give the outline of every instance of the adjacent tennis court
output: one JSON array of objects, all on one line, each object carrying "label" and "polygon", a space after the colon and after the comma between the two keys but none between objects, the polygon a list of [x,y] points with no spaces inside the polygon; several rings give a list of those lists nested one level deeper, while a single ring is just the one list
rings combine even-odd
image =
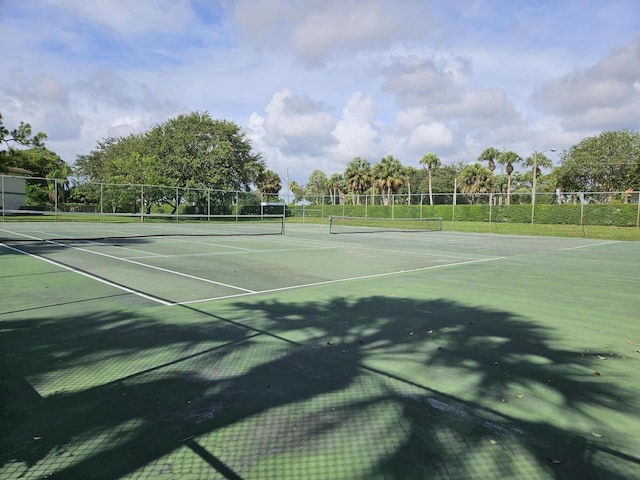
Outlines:
[{"label": "adjacent tennis court", "polygon": [[273,221],[265,228],[224,231],[219,226],[113,225],[78,226],[66,223],[6,225],[0,246],[0,337],[2,420],[0,428],[0,478],[283,479],[458,479],[532,478],[539,479],[640,479],[640,326],[638,322],[640,243],[583,239],[417,231],[383,231],[332,236],[327,225],[287,224],[284,236]]}]

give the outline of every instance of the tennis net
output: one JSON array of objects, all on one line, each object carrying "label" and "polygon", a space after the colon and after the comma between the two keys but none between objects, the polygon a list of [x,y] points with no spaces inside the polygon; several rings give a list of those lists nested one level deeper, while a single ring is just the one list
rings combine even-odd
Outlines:
[{"label": "tennis net", "polygon": [[423,232],[442,231],[442,218],[396,218],[392,219],[386,218],[359,217],[341,216],[331,216],[329,219],[329,229],[331,234],[358,233],[391,232]]},{"label": "tennis net", "polygon": [[282,235],[285,230],[285,215],[216,215],[204,216],[200,215],[124,214],[100,214],[39,212],[32,214],[21,212],[17,214],[0,216],[0,242],[27,241],[95,240],[99,239],[141,237],[183,236]]}]

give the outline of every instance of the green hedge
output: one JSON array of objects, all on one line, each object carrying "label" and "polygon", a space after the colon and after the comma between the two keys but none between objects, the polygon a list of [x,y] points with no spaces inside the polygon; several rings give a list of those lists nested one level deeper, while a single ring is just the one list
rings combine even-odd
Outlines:
[{"label": "green hedge", "polygon": [[[638,206],[634,204],[618,204],[612,205],[596,204],[592,205],[556,204],[536,204],[534,218],[535,224],[564,225],[592,225],[630,227],[637,226]],[[392,206],[376,205],[310,205],[305,207],[299,206],[290,206],[290,215],[298,217],[313,217],[326,218],[330,216],[345,216],[383,218],[419,218],[438,217],[451,222],[454,211],[453,205],[396,205]],[[482,205],[455,205],[455,221],[510,223],[529,223],[531,219],[531,205],[496,206]]]}]

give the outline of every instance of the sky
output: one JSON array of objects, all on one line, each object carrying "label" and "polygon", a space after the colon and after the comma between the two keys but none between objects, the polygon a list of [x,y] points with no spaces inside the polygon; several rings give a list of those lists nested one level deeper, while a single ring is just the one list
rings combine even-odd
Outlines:
[{"label": "sky", "polygon": [[88,154],[104,138],[140,133],[182,113],[198,111],[238,124],[268,167],[280,175],[284,187],[290,180],[305,185],[316,168],[328,174],[341,173],[355,156],[374,163],[391,154],[405,165],[419,167],[419,159],[427,152],[436,153],[444,164],[473,163],[486,147],[516,151],[523,158],[542,151],[557,165],[563,151],[587,137],[611,130],[640,130],[640,0],[206,0],[0,0],[0,33],[4,46],[0,63],[0,112],[6,127],[13,128],[23,121],[48,135],[46,146],[72,165],[78,155]]}]

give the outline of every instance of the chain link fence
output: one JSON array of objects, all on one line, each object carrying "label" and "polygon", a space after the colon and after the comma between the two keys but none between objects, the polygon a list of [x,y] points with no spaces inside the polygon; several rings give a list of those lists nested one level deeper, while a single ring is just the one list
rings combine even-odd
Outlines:
[{"label": "chain link fence", "polygon": [[75,214],[114,215],[139,215],[143,220],[145,216],[163,216],[173,217],[186,216],[197,217],[247,215],[281,215],[285,213],[285,203],[277,195],[265,194],[254,191],[249,192],[187,187],[182,187],[151,185],[117,184],[86,182],[73,183],[67,180],[0,175],[0,210],[3,216]]}]

